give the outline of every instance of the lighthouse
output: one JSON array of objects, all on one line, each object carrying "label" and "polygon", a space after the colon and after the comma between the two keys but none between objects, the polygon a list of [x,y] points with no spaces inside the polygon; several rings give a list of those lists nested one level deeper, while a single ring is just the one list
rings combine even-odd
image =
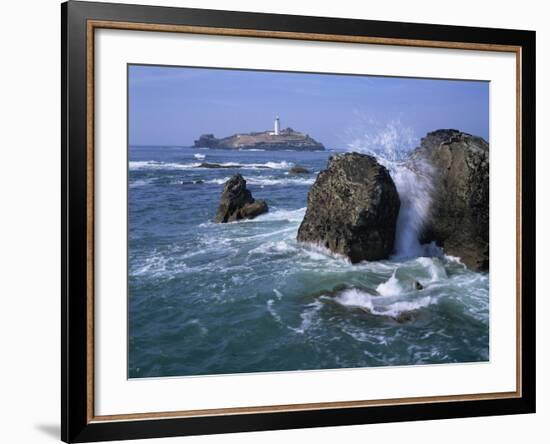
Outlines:
[{"label": "lighthouse", "polygon": [[280,121],[279,116],[276,116],[274,123],[274,135],[279,135],[280,125]]}]

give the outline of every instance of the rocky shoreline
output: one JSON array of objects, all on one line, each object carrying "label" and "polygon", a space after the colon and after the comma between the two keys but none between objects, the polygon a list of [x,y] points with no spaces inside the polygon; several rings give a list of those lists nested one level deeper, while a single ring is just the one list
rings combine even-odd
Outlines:
[{"label": "rocky shoreline", "polygon": [[[319,173],[308,194],[306,213],[297,232],[297,241],[316,244],[347,257],[353,263],[387,259],[394,254],[398,220],[402,204],[398,190],[389,170],[372,155],[350,152],[330,156],[326,168]],[[446,255],[458,257],[469,268],[475,271],[487,271],[489,267],[489,144],[481,138],[451,128],[429,132],[403,162],[404,167],[430,181],[429,212],[417,237],[421,244],[435,243]],[[268,204],[263,200],[255,200],[246,186],[246,180],[238,173],[226,182],[215,221],[221,223],[253,218],[268,211]],[[294,165],[288,174],[308,174],[307,169]]]},{"label": "rocky shoreline", "polygon": [[[375,260],[388,259],[394,251],[397,220],[400,207],[400,199],[393,180],[386,168],[370,155],[355,153],[343,153],[330,158],[326,169],[320,172],[309,193],[306,214],[298,231],[297,240],[301,242],[311,242],[348,257],[352,263]],[[422,174],[429,173],[433,192],[431,198],[430,210],[419,237],[420,243],[427,244],[433,242],[442,249],[445,254],[459,257],[464,264],[474,271],[487,271],[489,267],[489,144],[481,138],[452,129],[433,131],[422,139],[419,147],[412,151],[404,164],[413,171],[422,169]]]}]

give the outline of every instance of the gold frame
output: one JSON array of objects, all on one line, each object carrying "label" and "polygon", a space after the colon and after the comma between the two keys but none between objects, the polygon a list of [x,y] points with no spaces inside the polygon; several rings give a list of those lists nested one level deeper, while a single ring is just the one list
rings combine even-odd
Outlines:
[{"label": "gold frame", "polygon": [[[87,359],[87,422],[92,423],[113,421],[234,415],[241,414],[283,412],[396,405],[518,398],[522,398],[522,310],[522,270],[521,266],[522,248],[521,232],[522,228],[521,200],[522,196],[522,141],[521,134],[522,122],[521,97],[522,85],[522,46],[459,42],[453,42],[353,36],[258,30],[140,23],[94,20],[87,20],[87,27],[87,160]],[[485,393],[441,396],[413,397],[376,400],[350,401],[209,409],[106,415],[96,416],[94,410],[94,212],[94,33],[96,29],[110,29],[228,36],[333,42],[430,48],[455,49],[514,53],[516,57],[516,391],[510,392]]]}]

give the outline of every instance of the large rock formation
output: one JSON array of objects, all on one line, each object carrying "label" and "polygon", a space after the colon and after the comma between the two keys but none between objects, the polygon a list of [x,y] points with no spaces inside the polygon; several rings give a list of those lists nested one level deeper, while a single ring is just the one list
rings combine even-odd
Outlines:
[{"label": "large rock formation", "polygon": [[378,260],[387,258],[393,251],[397,218],[400,205],[399,195],[387,169],[378,163],[373,156],[355,153],[347,153],[330,157],[327,169],[321,171],[309,192],[307,210],[298,232],[297,241],[318,243],[334,252],[346,255],[354,263],[364,260]]},{"label": "large rock formation", "polygon": [[443,248],[446,254],[460,257],[464,264],[475,270],[487,270],[489,266],[489,144],[481,138],[455,130],[449,129],[430,132],[423,138],[419,147],[411,153],[409,160],[413,166],[427,161],[432,167],[433,194],[430,215],[420,240],[424,243],[434,241]]},{"label": "large rock formation", "polygon": [[251,149],[270,150],[287,150],[306,151],[325,150],[324,146],[306,134],[296,131],[291,128],[282,129],[278,134],[268,131],[238,134],[222,138],[217,138],[212,134],[204,134],[194,141],[194,147],[199,148],[207,148],[245,150]]},{"label": "large rock formation", "polygon": [[219,223],[223,223],[235,221],[243,219],[251,219],[268,211],[267,203],[263,200],[255,200],[252,196],[251,192],[246,188],[246,180],[240,174],[236,174],[227,181],[220,199],[220,203],[218,209],[215,220]]}]

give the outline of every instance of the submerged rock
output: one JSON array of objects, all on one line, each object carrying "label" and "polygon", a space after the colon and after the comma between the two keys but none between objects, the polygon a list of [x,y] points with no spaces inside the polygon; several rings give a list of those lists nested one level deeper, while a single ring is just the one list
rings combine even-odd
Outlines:
[{"label": "submerged rock", "polygon": [[198,167],[199,168],[214,169],[234,169],[239,167],[241,165],[235,164],[228,164],[222,165],[222,164],[206,162],[202,162]]},{"label": "submerged rock", "polygon": [[399,323],[404,323],[412,320],[412,313],[409,311],[405,311],[400,313],[396,316],[392,318]]},{"label": "submerged rock", "polygon": [[487,270],[489,266],[489,144],[481,138],[452,129],[433,131],[423,138],[419,147],[411,153],[410,162],[427,162],[433,166],[433,191],[430,215],[421,236],[421,242],[426,243],[434,241],[443,248],[445,254],[460,257],[464,264],[473,270]]},{"label": "submerged rock", "polygon": [[374,157],[357,153],[346,153],[330,157],[327,169],[320,172],[308,195],[308,201],[306,213],[298,231],[298,241],[320,244],[334,252],[346,255],[354,264],[363,260],[379,260],[387,258],[393,252],[397,218],[400,205],[399,197],[394,183],[387,169],[378,163]]},{"label": "submerged rock", "polygon": [[297,165],[296,165],[291,168],[290,167],[289,173],[292,174],[309,174],[310,172],[307,168]]},{"label": "submerged rock", "polygon": [[268,204],[263,200],[255,200],[252,196],[251,192],[246,188],[246,180],[240,174],[236,174],[227,181],[220,199],[220,203],[218,209],[215,220],[219,223],[223,223],[245,219],[251,219],[268,211]]}]

